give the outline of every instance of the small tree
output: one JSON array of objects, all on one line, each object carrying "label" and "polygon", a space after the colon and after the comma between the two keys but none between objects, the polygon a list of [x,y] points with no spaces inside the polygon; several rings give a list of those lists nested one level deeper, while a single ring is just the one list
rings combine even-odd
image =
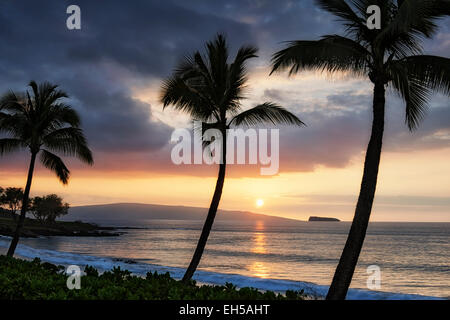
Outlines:
[{"label": "small tree", "polygon": [[8,188],[0,190],[0,191],[4,191],[1,194],[0,201],[1,205],[6,206],[6,207],[9,211],[14,219],[16,219],[16,215],[17,211],[21,208],[23,196],[23,189],[21,188],[8,187]]},{"label": "small tree", "polygon": [[32,204],[30,210],[33,216],[38,220],[42,222],[49,223],[54,223],[57,218],[64,215],[68,214],[69,205],[68,203],[64,203],[62,198],[55,194],[51,194],[43,197],[36,197],[32,199]]}]

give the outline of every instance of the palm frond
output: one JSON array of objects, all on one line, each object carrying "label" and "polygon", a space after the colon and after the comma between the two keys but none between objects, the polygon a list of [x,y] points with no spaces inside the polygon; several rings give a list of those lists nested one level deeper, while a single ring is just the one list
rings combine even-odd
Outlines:
[{"label": "palm frond", "polygon": [[318,6],[336,16],[349,28],[362,27],[365,23],[365,21],[353,11],[353,9],[348,5],[346,1],[342,0],[316,0]]},{"label": "palm frond", "polygon": [[450,95],[450,59],[437,56],[423,55],[414,56],[408,57],[397,62],[398,63],[404,65],[408,72],[408,76],[421,82],[423,86],[446,95]]},{"label": "palm frond", "polygon": [[203,57],[198,51],[191,56],[185,57],[174,71],[172,76],[164,81],[162,85],[161,101],[164,108],[170,105],[175,109],[189,114],[192,118],[204,121],[224,121],[228,113],[232,115],[237,113],[240,108],[240,101],[243,97],[242,92],[247,81],[245,65],[245,61],[255,56],[257,49],[250,46],[240,48],[233,63],[228,64],[228,49],[225,37],[220,34],[212,41],[206,43],[206,53]]},{"label": "palm frond", "polygon": [[206,121],[215,115],[215,111],[211,102],[203,93],[200,87],[195,85],[189,84],[186,81],[179,77],[172,77],[167,79],[163,83],[161,97],[160,99],[164,108],[170,105],[176,110],[187,113],[192,117]]},{"label": "palm frond", "polygon": [[377,35],[374,41],[374,46],[383,47],[392,52],[397,53],[396,56],[400,58],[413,54],[420,54],[422,51],[421,42],[424,37],[431,38],[438,28],[437,20],[446,16],[450,15],[450,0],[409,0],[407,1],[402,1],[392,18],[382,29]]},{"label": "palm frond", "polygon": [[60,158],[56,155],[46,150],[42,150],[41,152],[40,159],[42,164],[48,169],[52,171],[56,174],[58,178],[63,184],[67,184],[70,176],[70,172],[66,166],[65,165],[61,158]]},{"label": "palm frond", "polygon": [[317,41],[295,41],[289,42],[286,48],[274,54],[272,58],[272,69],[271,73],[285,69],[290,68],[289,74],[294,74],[301,70],[315,70],[331,72],[348,71],[359,75],[364,74],[368,71],[370,54],[364,47],[351,39],[335,35],[328,35]]},{"label": "palm frond", "polygon": [[93,163],[93,158],[92,153],[88,147],[86,139],[84,136],[83,131],[79,128],[69,127],[59,129],[52,132],[45,136],[42,140],[45,147],[53,151],[62,153],[63,155],[70,156],[75,156],[80,160],[90,165],[94,164]]},{"label": "palm frond", "polygon": [[16,151],[22,147],[23,147],[23,143],[20,139],[8,138],[2,138],[4,139],[0,139],[0,155],[2,155]]},{"label": "palm frond", "polygon": [[18,112],[22,113],[26,113],[26,110],[24,106],[24,101],[25,103],[26,97],[22,94],[18,94],[12,91],[10,91],[1,96],[0,101],[0,110],[10,113]]},{"label": "palm frond", "polygon": [[74,127],[78,127],[81,125],[81,121],[78,112],[68,105],[64,103],[55,103],[50,106],[49,109],[50,118],[49,116],[50,123],[66,124]]},{"label": "palm frond", "polygon": [[236,114],[240,109],[240,100],[244,99],[243,91],[245,90],[245,85],[248,79],[246,66],[245,64],[247,60],[257,57],[256,52],[257,54],[258,48],[251,46],[244,46],[239,49],[234,61],[230,66],[227,78],[225,91],[222,99],[219,105],[226,106],[228,112],[232,114]]},{"label": "palm frond", "polygon": [[29,124],[29,122],[25,115],[21,113],[1,113],[0,120],[0,132],[6,133],[11,136],[15,138],[20,139],[24,141],[30,138],[32,129]]},{"label": "palm frond", "polygon": [[450,96],[450,59],[441,57],[425,55],[420,56],[413,56],[394,61],[387,66],[392,80],[392,84],[406,102],[406,122],[410,130],[414,130],[418,126],[425,115],[428,108],[427,102],[433,90]]},{"label": "palm frond", "polygon": [[59,85],[55,85],[48,82],[43,82],[39,85],[34,81],[30,81],[29,85],[32,89],[35,103],[39,108],[44,108],[56,103],[59,100],[63,98],[68,98],[68,95],[62,91],[57,89]]},{"label": "palm frond", "polygon": [[428,104],[427,102],[430,96],[431,90],[425,86],[423,84],[419,79],[410,75],[406,66],[399,63],[395,63],[390,66],[389,71],[392,81],[391,80],[392,85],[404,100],[406,104],[405,113],[405,122],[411,131],[416,129],[425,116],[428,109]]},{"label": "palm frond", "polygon": [[222,34],[218,34],[213,40],[206,43],[206,47],[210,71],[215,83],[216,88],[218,92],[223,92],[226,80],[226,76],[228,71],[228,48],[225,36]]},{"label": "palm frond", "polygon": [[393,34],[412,33],[421,34],[426,37],[431,37],[437,29],[436,21],[441,18],[450,15],[450,0],[409,0],[402,2],[395,17],[389,25],[380,35],[381,38],[387,33]]},{"label": "palm frond", "polygon": [[262,123],[273,124],[273,125],[282,124],[288,124],[302,126],[306,125],[296,116],[292,113],[281,107],[275,104],[267,102],[244,111],[232,118],[229,125],[233,124],[237,126],[241,125],[252,126]]}]

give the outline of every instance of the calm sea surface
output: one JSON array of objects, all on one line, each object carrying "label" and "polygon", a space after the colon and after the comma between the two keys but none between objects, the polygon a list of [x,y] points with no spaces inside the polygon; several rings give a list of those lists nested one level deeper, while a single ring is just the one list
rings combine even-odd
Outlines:
[{"label": "calm sea surface", "polygon": [[[229,222],[216,224],[210,236],[199,270],[263,278],[304,281],[322,285],[329,285],[345,241],[350,224],[343,222],[302,222],[294,225],[270,226],[257,221],[247,225]],[[450,223],[375,223],[370,224],[369,230],[351,287],[367,289],[367,266],[378,265],[381,270],[381,291],[423,295],[450,298]],[[21,239],[21,244],[37,249],[53,250],[100,257],[133,259],[138,262],[174,267],[187,267],[194,249],[202,226],[202,221],[188,221],[148,220],[133,224],[145,228],[136,230],[123,230],[127,233],[117,237],[89,238],[58,237],[31,239]]]}]

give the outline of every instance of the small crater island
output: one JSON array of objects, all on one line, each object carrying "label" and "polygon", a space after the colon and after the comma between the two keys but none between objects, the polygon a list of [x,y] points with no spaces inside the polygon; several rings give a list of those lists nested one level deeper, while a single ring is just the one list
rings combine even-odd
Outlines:
[{"label": "small crater island", "polygon": [[310,216],[308,220],[309,221],[317,221],[340,222],[340,220],[336,218],[328,217],[322,217],[314,216]]}]

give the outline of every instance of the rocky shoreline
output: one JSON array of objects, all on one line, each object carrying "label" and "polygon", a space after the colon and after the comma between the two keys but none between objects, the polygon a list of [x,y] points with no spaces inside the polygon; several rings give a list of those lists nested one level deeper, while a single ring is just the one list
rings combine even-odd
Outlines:
[{"label": "rocky shoreline", "polygon": [[[20,237],[24,237],[33,238],[41,236],[61,236],[84,237],[99,237],[118,236],[124,233],[122,232],[115,231],[121,228],[109,227],[102,227],[95,224],[78,221],[69,222],[63,221],[58,221],[48,224],[40,222],[34,219],[26,218]],[[17,222],[9,215],[0,215],[0,235],[5,236],[13,236]]]}]

